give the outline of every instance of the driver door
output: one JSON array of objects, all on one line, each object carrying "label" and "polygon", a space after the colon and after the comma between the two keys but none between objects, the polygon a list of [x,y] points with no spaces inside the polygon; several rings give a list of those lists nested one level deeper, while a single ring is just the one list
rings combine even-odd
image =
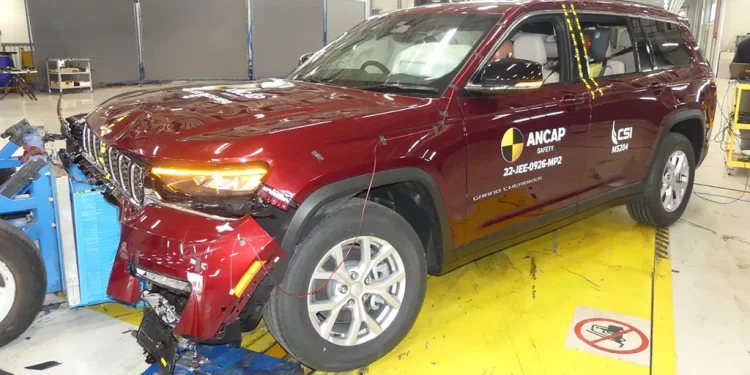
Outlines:
[{"label": "driver door", "polygon": [[[556,211],[573,214],[586,161],[591,96],[578,76],[570,39],[564,24],[562,15],[545,15],[531,18],[518,27],[524,36],[514,41],[513,58],[545,62],[547,66],[555,65],[554,57],[547,57],[557,51],[559,82],[545,82],[541,87],[500,91],[497,95],[465,96],[460,98],[459,105],[465,117],[464,123],[467,135],[467,209],[466,242],[493,239],[500,233],[505,240],[524,233],[527,228],[539,226]],[[483,241],[472,252],[482,248]],[[497,43],[495,51],[504,43]]]}]

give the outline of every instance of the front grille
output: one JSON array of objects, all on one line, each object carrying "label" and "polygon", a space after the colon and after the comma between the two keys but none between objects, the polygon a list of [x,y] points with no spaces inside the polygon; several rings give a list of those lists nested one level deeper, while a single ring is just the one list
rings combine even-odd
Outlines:
[{"label": "front grille", "polygon": [[144,198],[144,190],[143,185],[145,177],[145,169],[130,157],[109,146],[87,126],[84,126],[82,136],[83,154],[90,162],[100,169],[104,176],[105,182],[117,189],[133,202],[141,205]]}]

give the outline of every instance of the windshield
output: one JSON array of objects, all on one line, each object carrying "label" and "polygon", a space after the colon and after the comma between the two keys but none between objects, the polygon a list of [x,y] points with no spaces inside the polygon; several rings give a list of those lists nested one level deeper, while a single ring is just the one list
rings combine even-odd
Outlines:
[{"label": "windshield", "polygon": [[349,31],[332,44],[314,54],[309,60],[290,74],[289,79],[316,82],[383,92],[391,92],[406,95],[439,96],[453,79],[470,55],[500,18],[499,14],[406,14],[398,12],[394,14],[369,19]]}]

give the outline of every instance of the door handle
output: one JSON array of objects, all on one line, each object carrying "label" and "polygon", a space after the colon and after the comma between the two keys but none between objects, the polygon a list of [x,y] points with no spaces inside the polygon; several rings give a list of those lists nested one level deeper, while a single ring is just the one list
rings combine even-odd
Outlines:
[{"label": "door handle", "polygon": [[563,107],[569,107],[577,105],[584,104],[586,100],[582,97],[577,97],[573,95],[565,95],[560,99],[558,101],[558,106]]},{"label": "door handle", "polygon": [[662,91],[666,89],[666,85],[660,82],[653,82],[648,85],[648,90],[658,95]]}]

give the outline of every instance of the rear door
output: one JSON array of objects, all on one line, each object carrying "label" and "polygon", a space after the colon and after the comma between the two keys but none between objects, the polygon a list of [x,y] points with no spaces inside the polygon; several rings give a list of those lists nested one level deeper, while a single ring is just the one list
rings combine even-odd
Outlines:
[{"label": "rear door", "polygon": [[[527,223],[531,220],[564,207],[574,207],[585,162],[590,109],[589,105],[590,95],[586,87],[574,72],[574,61],[571,57],[570,40],[561,14],[533,17],[521,24],[514,32],[523,31],[524,36],[514,41],[514,58],[530,60],[547,60],[549,66],[558,65],[559,78],[551,78],[539,88],[507,91],[495,96],[473,97],[463,96],[458,100],[465,118],[465,130],[467,134],[467,242],[480,239],[516,225]],[[508,39],[496,44],[496,50],[503,44],[507,45]]]},{"label": "rear door", "polygon": [[654,65],[649,35],[658,32],[655,21],[644,19],[629,19],[623,16],[608,16],[580,14],[583,27],[606,27],[613,31],[610,35],[617,35],[617,40],[611,43],[614,47],[607,54],[617,56],[605,62],[608,66],[603,75],[592,77],[602,89],[592,101],[593,109],[588,159],[582,187],[587,191],[582,194],[582,201],[642,181],[648,168],[660,127],[665,117],[674,110],[674,100],[669,85],[669,79]]}]

